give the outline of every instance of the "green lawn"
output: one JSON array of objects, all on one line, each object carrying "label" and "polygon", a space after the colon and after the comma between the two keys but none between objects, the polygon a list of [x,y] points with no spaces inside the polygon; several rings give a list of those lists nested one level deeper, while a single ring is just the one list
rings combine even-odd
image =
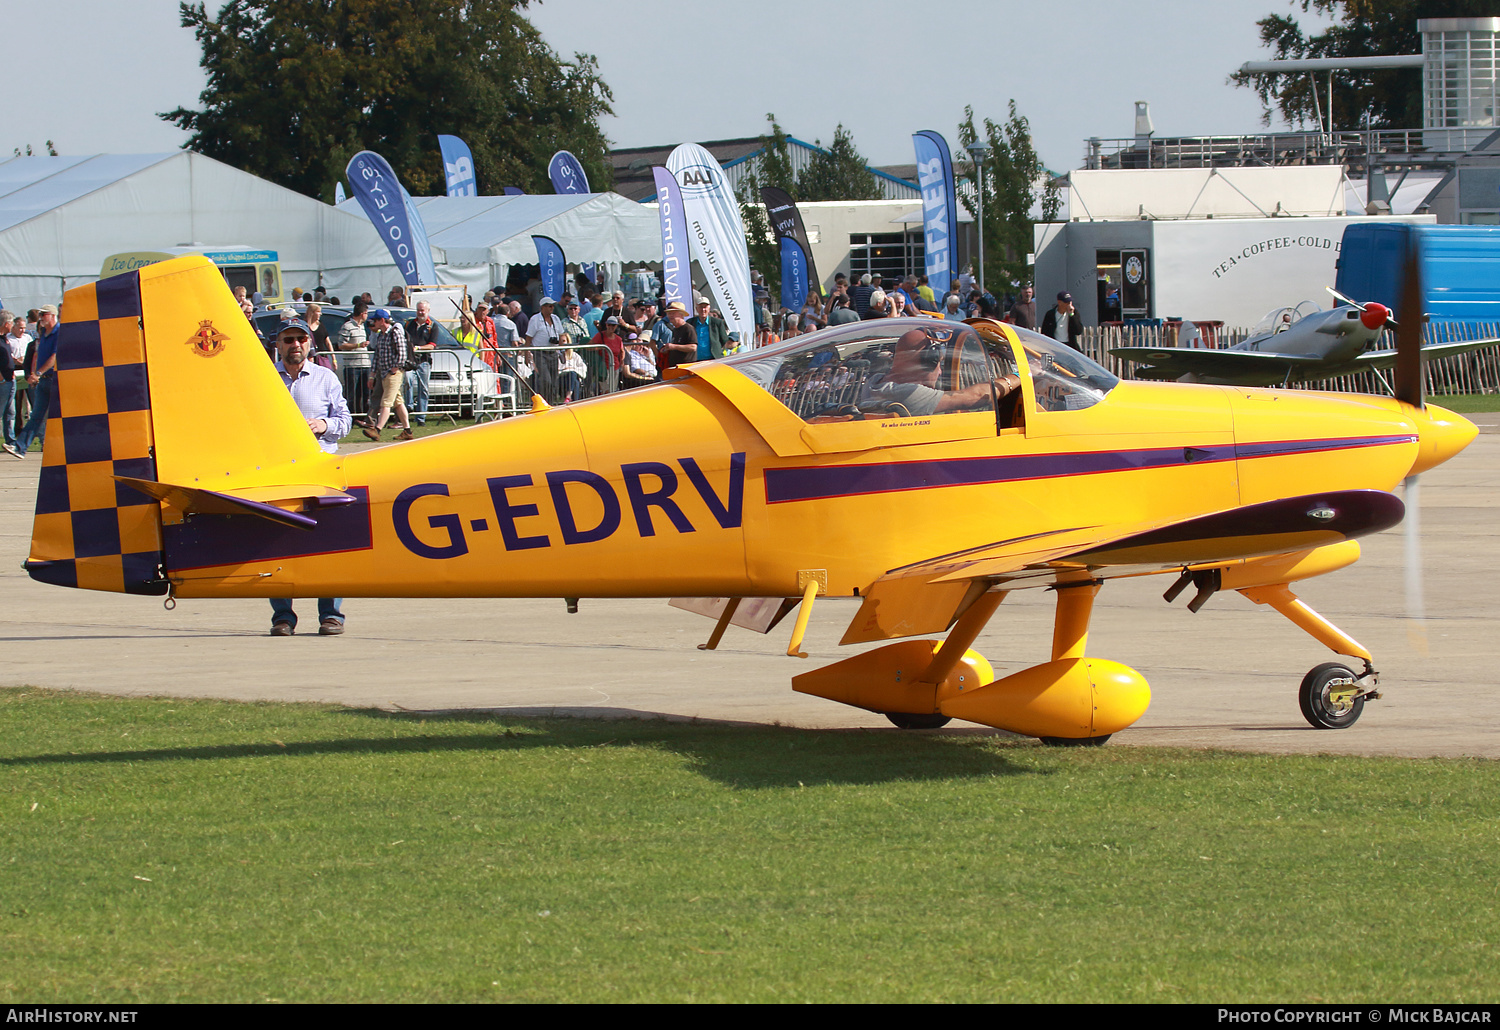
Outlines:
[{"label": "green lawn", "polygon": [[30,1001],[967,1001],[1493,1000],[1495,952],[1500,948],[1500,813],[1495,762],[1276,757],[1120,747],[1063,751],[996,736],[873,731],[824,732],[663,722],[429,717],[314,706],[114,698],[10,688],[0,692],[0,997]]},{"label": "green lawn", "polygon": [[1493,412],[1500,411],[1500,394],[1457,394],[1453,395],[1432,395],[1427,398],[1430,402],[1459,413]]}]

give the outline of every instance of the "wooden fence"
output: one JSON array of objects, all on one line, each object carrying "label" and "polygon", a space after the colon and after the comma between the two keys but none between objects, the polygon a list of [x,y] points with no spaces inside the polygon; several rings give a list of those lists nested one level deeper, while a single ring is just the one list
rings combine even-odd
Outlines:
[{"label": "wooden fence", "polygon": [[[1500,343],[1467,353],[1425,363],[1426,392],[1431,395],[1500,392]],[[1175,345],[1175,330],[1169,326],[1157,327],[1086,327],[1080,344],[1085,354],[1121,378],[1133,378],[1138,363],[1116,357],[1109,350],[1118,347],[1169,347]],[[1389,370],[1381,374],[1373,371],[1296,384],[1291,388],[1389,395]],[[1500,338],[1500,323],[1436,323],[1424,326],[1424,343]],[[1248,338],[1249,329],[1219,329],[1217,345],[1227,347]],[[1394,334],[1387,329],[1370,349],[1394,348]]]}]

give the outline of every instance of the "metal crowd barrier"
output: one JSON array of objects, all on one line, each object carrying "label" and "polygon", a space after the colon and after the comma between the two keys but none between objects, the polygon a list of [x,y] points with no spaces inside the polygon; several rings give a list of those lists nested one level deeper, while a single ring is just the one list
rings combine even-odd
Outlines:
[{"label": "metal crowd barrier", "polygon": [[[620,377],[609,348],[602,345],[584,344],[568,348],[554,346],[485,348],[485,362],[496,371],[497,379],[493,393],[476,399],[475,420],[508,416],[530,409],[534,393],[551,405],[617,392],[620,388]],[[575,377],[564,372],[562,364],[569,349],[582,359],[585,374]]]}]

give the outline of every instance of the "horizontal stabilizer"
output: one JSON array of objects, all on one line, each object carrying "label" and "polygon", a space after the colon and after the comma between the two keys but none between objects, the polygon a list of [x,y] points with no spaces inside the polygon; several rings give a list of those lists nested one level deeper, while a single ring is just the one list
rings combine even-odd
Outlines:
[{"label": "horizontal stabilizer", "polygon": [[283,525],[307,529],[316,527],[316,518],[277,506],[279,504],[296,503],[305,509],[338,506],[352,503],[357,499],[349,494],[326,486],[308,485],[245,488],[231,491],[218,491],[122,476],[112,476],[120,483],[177,509],[184,515],[197,514],[255,515]]}]

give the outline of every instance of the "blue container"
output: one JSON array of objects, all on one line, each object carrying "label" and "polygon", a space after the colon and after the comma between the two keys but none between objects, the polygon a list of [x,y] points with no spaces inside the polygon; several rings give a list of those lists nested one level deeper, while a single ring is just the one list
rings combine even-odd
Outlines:
[{"label": "blue container", "polygon": [[1385,224],[1349,225],[1343,233],[1335,289],[1356,301],[1382,303],[1398,314],[1408,247],[1416,245],[1425,293],[1424,310],[1433,322],[1500,322],[1500,226]]}]

